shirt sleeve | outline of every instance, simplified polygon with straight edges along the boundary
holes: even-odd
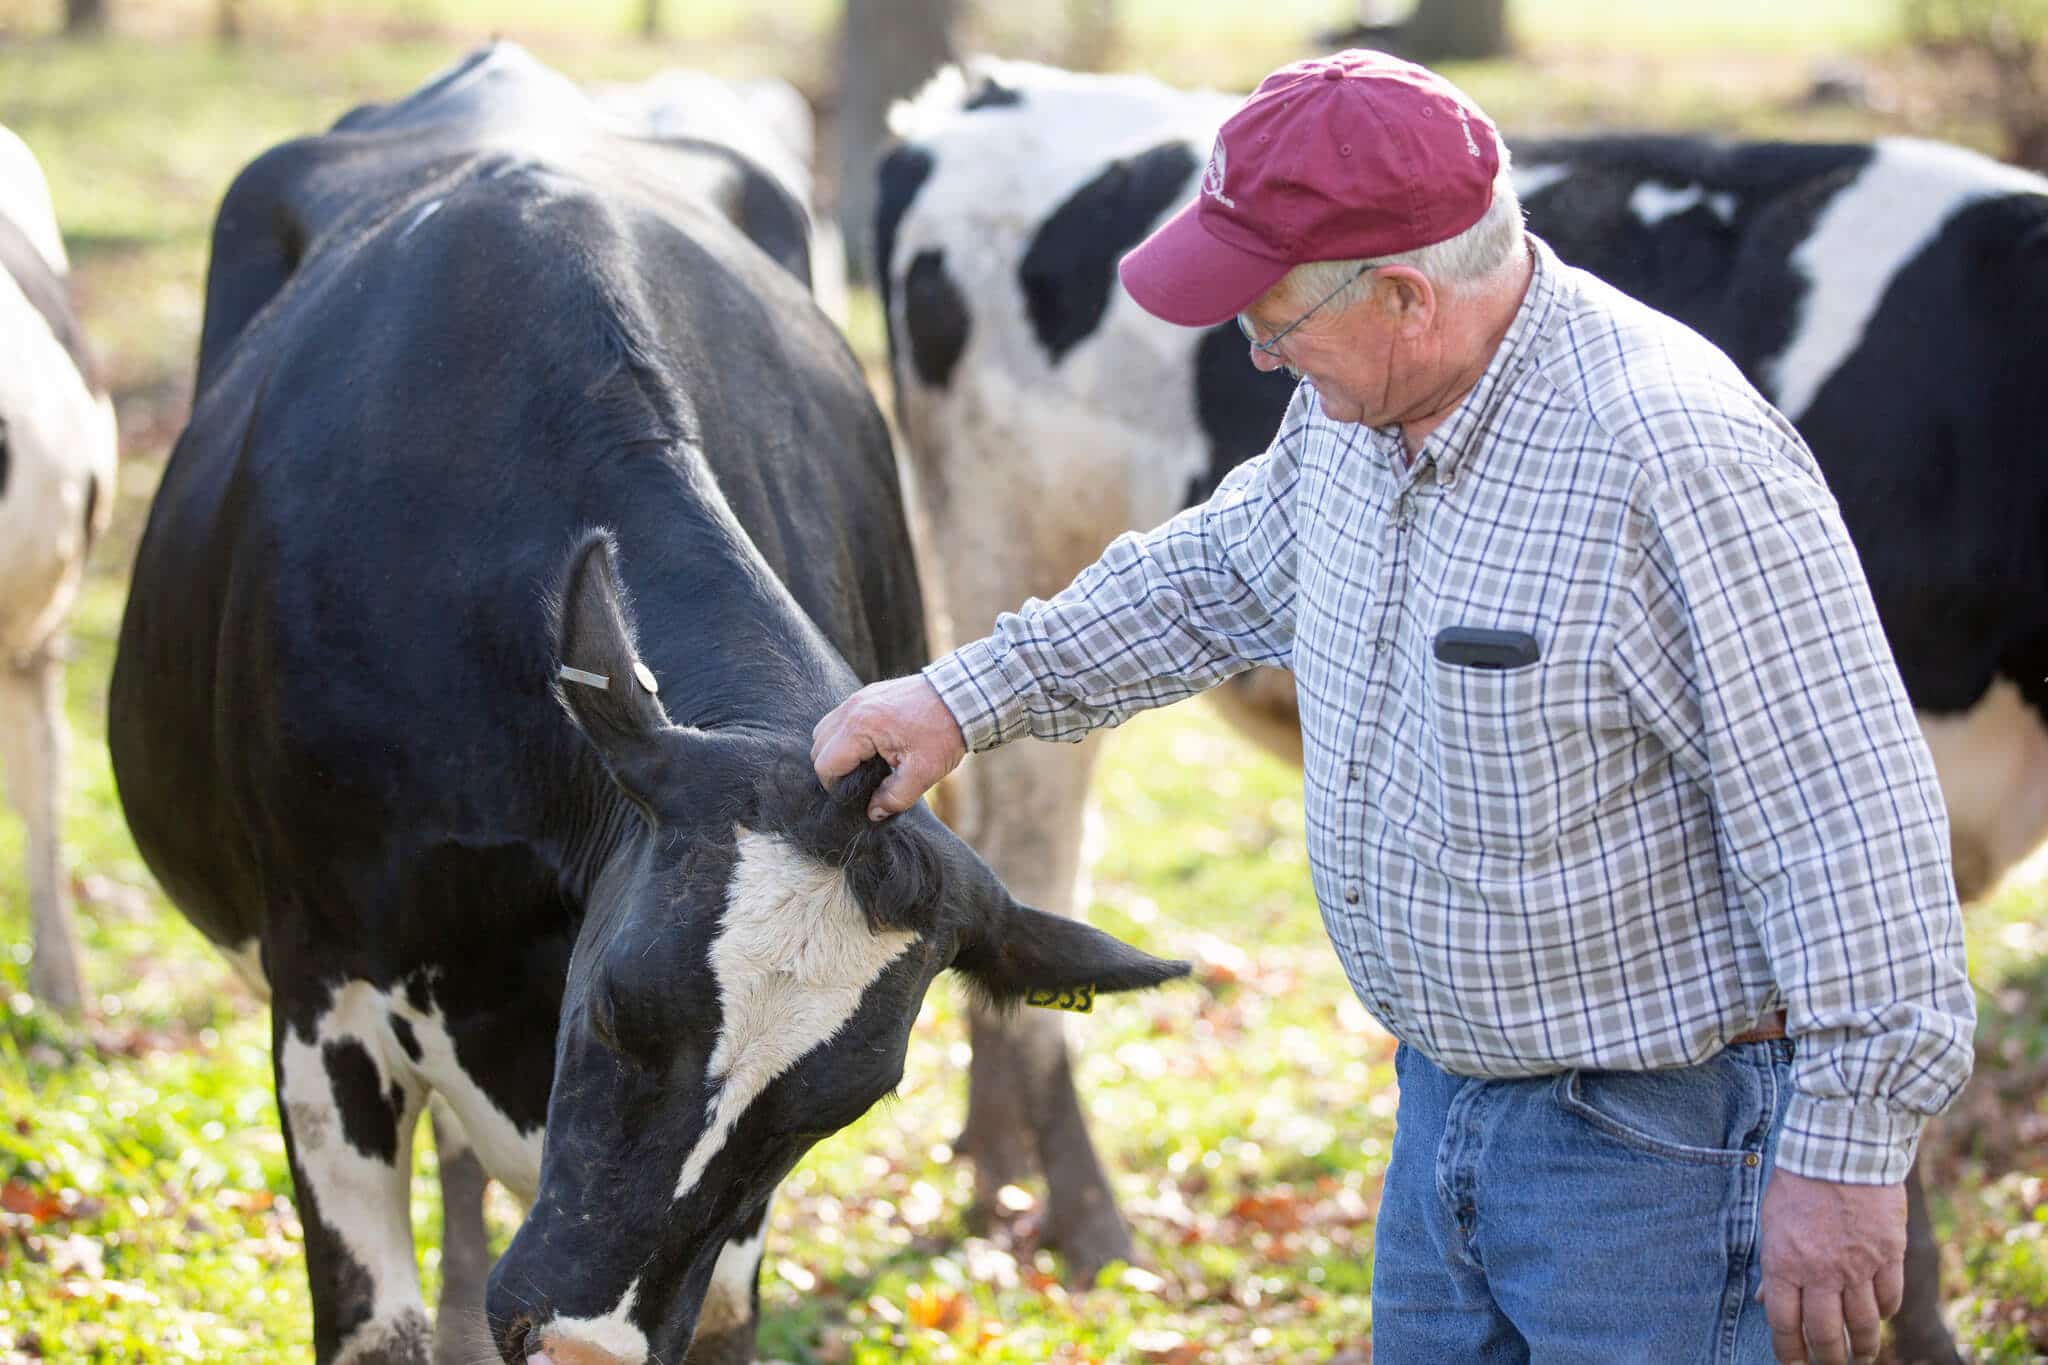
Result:
[[[1788,463],[1717,462],[1666,482],[1646,503],[1644,549],[1632,588],[1636,599],[1615,658],[1632,705],[1688,773],[1711,791],[1729,886],[1756,924],[1795,1041],[1794,1092],[1778,1148],[1777,1163],[1803,1176],[1849,1183],[1891,1184],[1906,1177],[1925,1121],[1952,1103],[1971,1072],[1975,1015],[1952,877],[1947,819],[1933,765],[1886,641],[1858,558],[1832,497],[1817,475]]]
[[[1208,500],[1149,532],[1120,535],[1070,586],[1050,600],[1030,599],[1015,612],[1000,615],[991,634],[935,661],[923,671],[955,717],[971,751],[983,751],[1028,733],[1042,739],[1077,741],[1095,727],[1119,724],[1134,713],[1185,698],[1258,663],[1286,667],[1291,656],[1296,578],[1296,505],[1306,386],[1298,393],[1270,450],[1232,470]]]

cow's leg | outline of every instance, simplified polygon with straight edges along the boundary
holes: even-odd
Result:
[[[999,1189],[1044,1170],[1049,1201],[1041,1238],[1064,1253],[1075,1278],[1085,1281],[1110,1260],[1133,1258],[1133,1245],[1091,1140],[1070,1071],[1064,1015],[1028,1008],[1006,1016],[975,1010],[969,1020],[973,1052],[967,1120],[957,1146],[976,1166],[978,1210],[986,1216]],[[1088,784],[1097,748],[1092,741],[1079,745],[1019,744],[976,757],[961,773],[960,830],[1021,901],[1061,915],[1075,914]]]
[[[29,993],[45,1004],[64,1013],[77,1013],[83,1002],[79,947],[62,864],[59,835],[62,773],[66,735],[62,711],[62,669],[55,649],[43,647],[19,656],[0,658],[0,764],[4,764],[11,800],[24,824],[33,952],[28,974]]]
[[[1934,1237],[1917,1162],[1907,1178],[1908,1220],[1903,1303],[1893,1325],[1892,1357],[1900,1365],[1963,1365],[1961,1358],[1941,1314],[1939,1247]]]
[[[768,1205],[766,1201],[751,1221],[741,1226],[721,1250],[700,1314],[697,1329],[685,1360],[687,1365],[749,1365],[754,1360],[758,1321],[758,1274],[765,1246]]]
[[[429,1365],[433,1338],[419,1283],[409,1213],[412,1135],[423,1101],[411,1074],[391,1061],[397,1054],[378,992],[364,983],[351,982],[329,992],[317,987],[299,996],[279,982],[273,1000],[273,1059],[281,1116],[299,1204],[313,1309],[315,1357],[325,1365]],[[307,997],[325,1002],[306,1008]]]
[[[442,1204],[442,1281],[435,1322],[434,1349],[435,1365],[472,1365],[492,1359],[494,1349],[484,1312],[485,1288],[493,1259],[482,1209],[488,1175],[452,1110],[436,1095],[429,1106],[437,1156]]]

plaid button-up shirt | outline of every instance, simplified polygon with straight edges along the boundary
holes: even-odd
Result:
[[[1949,1104],[1971,1072],[1974,1017],[1938,782],[1835,503],[1803,441],[1718,349],[1532,243],[1537,265],[1524,301],[1479,384],[1405,466],[1398,433],[1330,420],[1303,383],[1268,451],[1235,469],[1209,500],[1148,533],[1123,535],[1054,600],[1034,600],[926,670],[975,751],[1027,734],[1063,741],[1206,688],[1255,663],[1291,668],[1299,695],[1312,878],[1329,934],[1358,996],[1395,1035],[1453,1073],[1489,1077],[1696,1065],[1780,1006],[1796,1041],[1795,1087],[1777,1160],[1806,1176],[1873,1184],[1903,1179],[1925,1120]],[[1455,625],[1528,633],[1539,657],[1518,667],[1474,668],[1437,657],[1436,636]]]

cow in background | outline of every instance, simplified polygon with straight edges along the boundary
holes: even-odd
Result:
[[[0,758],[11,800],[26,828],[26,867],[34,945],[27,980],[32,996],[59,1011],[76,1012],[84,1003],[79,950],[60,845],[62,776],[68,736],[63,707],[63,629],[80,589],[88,550],[110,520],[115,488],[116,436],[113,409],[88,349],[69,292],[69,268],[44,175],[25,143],[0,126]]]
[[[1953,147],[1904,139],[1857,145],[1730,144],[1680,137],[1599,137],[1514,144],[1513,162],[1531,226],[1562,255],[1706,334],[1801,428],[1837,496],[1934,756],[1950,812],[1958,892],[1980,896],[2048,835],[2048,469],[2038,457],[2048,398],[2038,373],[2048,304],[2048,180]],[[944,72],[894,116],[900,144],[883,163],[877,236],[898,414],[933,534],[927,590],[944,602],[940,646],[981,634],[1001,611],[1064,587],[1121,530],[1155,525],[1207,494],[1234,463],[1265,448],[1293,387],[1284,371],[1254,371],[1235,325],[1194,332],[1152,319],[1120,291],[1115,261],[1194,195],[1218,125],[1240,97],[1176,90],[1143,77],[1085,75],[987,59]],[[1009,745],[962,768],[960,829],[1007,881],[1042,906],[1074,910],[1092,745]],[[1024,1164],[1010,1107],[1071,1090],[1058,1038],[1036,1020],[976,1021],[977,1082],[985,1051],[1017,1058],[1027,1084],[976,1092],[962,1146],[1003,1181]],[[1907,1301],[1894,1327],[1901,1359],[1956,1362],[1939,1310],[1937,1256],[1917,1175],[1911,1194]],[[1300,760],[1291,679],[1258,669],[1217,690],[1223,708],[1272,750]]]
[[[531,1205],[482,1302],[444,1304],[441,1324],[486,1306],[494,1349],[509,1364],[749,1361],[767,1202],[794,1162],[894,1088],[926,988],[951,968],[989,998],[1146,986],[1186,972],[1068,920],[1026,908],[924,807],[877,827],[864,817],[880,764],[822,791],[807,758],[812,725],[862,681],[915,668],[925,657],[921,603],[887,428],[843,339],[809,296],[803,207],[737,150],[605,109],[513,45],[485,47],[402,101],[351,111],[330,132],[272,148],[236,178],[216,222],[194,411],[169,460],[139,552],[110,692],[109,745],[136,844],[179,909],[270,992],[278,1106],[303,1222],[318,1360],[423,1363],[432,1349],[409,1221],[411,1136],[430,1095],[443,1102],[486,1169]]]

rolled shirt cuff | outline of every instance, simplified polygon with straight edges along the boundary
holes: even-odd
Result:
[[[963,646],[925,666],[921,674],[933,686],[959,726],[969,752],[981,752],[1030,733],[1025,698],[1029,689],[1011,678],[992,640],[985,638]]]
[[[1850,1184],[1889,1185],[1902,1183],[1911,1169],[1927,1116],[1877,1102],[1854,1102],[1795,1094],[1790,1101],[1776,1151],[1775,1166],[1814,1179]]]

